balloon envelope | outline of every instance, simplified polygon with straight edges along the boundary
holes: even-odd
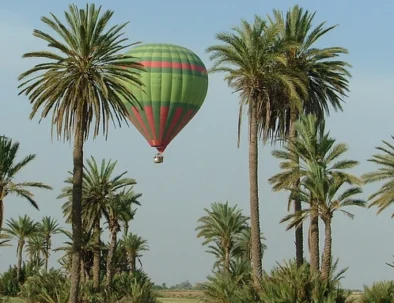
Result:
[[[154,44],[139,45],[128,52],[128,54],[134,56],[144,67],[146,71],[141,72],[141,80],[145,87],[140,88],[133,85],[133,91],[142,108],[128,104],[129,120],[145,138],[151,146],[157,148],[158,152],[163,152],[176,135],[185,127],[198,111],[202,105],[206,96],[208,87],[208,77],[206,68],[200,58],[189,49],[174,44]]]

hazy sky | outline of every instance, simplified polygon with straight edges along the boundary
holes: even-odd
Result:
[[[101,137],[86,144],[85,156],[118,160],[117,172],[128,171],[128,176],[135,178],[138,183],[134,190],[143,194],[142,203],[131,226],[131,230],[149,241],[150,250],[143,257],[144,268],[156,283],[174,284],[189,279],[192,283],[202,281],[210,274],[213,260],[196,237],[196,220],[205,213],[203,209],[215,201],[236,203],[249,215],[248,162],[246,123],[240,149],[236,147],[238,99],[222,80],[222,75],[210,76],[207,98],[200,111],[189,124],[175,139],[166,150],[164,163],[158,166],[153,163],[154,150],[132,126],[111,130],[108,142]],[[342,113],[334,113],[327,122],[333,136],[349,144],[350,150],[348,156],[361,162],[355,173],[361,174],[375,168],[365,160],[374,152],[374,147],[384,139],[389,140],[392,133],[393,94],[389,92],[394,82],[393,60],[394,42],[391,38],[394,2],[382,0],[362,3],[354,1],[297,1],[302,6],[316,12],[316,22],[327,21],[328,25],[341,25],[321,40],[319,46],[341,46],[349,49],[350,55],[346,58],[352,65],[351,93]],[[30,60],[21,58],[22,53],[43,49],[43,44],[32,36],[33,28],[48,31],[39,18],[52,12],[63,20],[63,11],[67,9],[68,1],[35,0],[31,1],[3,1],[0,10],[0,34],[2,42],[0,50],[0,80],[2,88],[0,100],[0,132],[21,142],[20,157],[35,152],[38,158],[19,176],[20,180],[43,181],[52,185],[55,189],[51,192],[35,191],[41,209],[39,212],[20,199],[10,196],[5,201],[6,218],[27,214],[38,220],[47,214],[54,217],[64,224],[60,209],[63,202],[56,199],[72,164],[71,144],[51,141],[49,120],[39,124],[37,119],[32,121],[28,119],[31,107],[26,97],[17,96],[17,76],[34,63]],[[265,15],[275,8],[285,10],[296,2],[287,0],[275,1],[202,0],[198,1],[170,0],[141,1],[95,1],[106,9],[115,10],[114,23],[130,22],[126,29],[127,36],[133,41],[175,43],[191,49],[199,55],[207,66],[211,66],[204,49],[215,42],[215,33],[228,30],[243,18],[252,20],[254,14]],[[340,257],[340,268],[350,266],[343,283],[345,287],[358,288],[373,281],[393,278],[393,270],[384,263],[391,262],[394,249],[392,233],[394,225],[390,211],[378,216],[375,209],[352,210],[357,217],[353,221],[339,214],[333,220],[333,248],[334,258]],[[288,232],[278,222],[287,213],[286,193],[273,193],[266,180],[278,171],[278,163],[271,155],[271,149],[260,144],[259,178],[261,209],[261,226],[267,240],[268,249],[264,259],[264,269],[270,269],[277,262],[295,256],[293,231]],[[0,272],[16,261],[15,247],[0,250]],[[55,235],[53,247],[58,247],[64,239]],[[51,256],[51,265],[57,266],[58,253]],[[366,186],[365,197],[378,187]],[[75,1],[79,5],[85,6],[85,1]]]

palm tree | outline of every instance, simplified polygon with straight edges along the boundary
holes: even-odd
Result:
[[[47,273],[48,269],[48,264],[52,243],[51,238],[52,240],[52,235],[57,234],[61,231],[57,222],[57,220],[52,218],[48,216],[44,216],[42,220],[38,227],[40,233],[44,240],[45,246],[45,251],[43,255],[45,259],[45,270]]]
[[[299,75],[306,83],[307,94],[299,94],[302,96],[301,103],[294,102],[294,98],[285,100],[282,109],[285,113],[281,114],[285,121],[282,121],[284,134],[291,142],[296,136],[295,123],[298,119],[300,114],[305,113],[313,113],[322,121],[326,115],[329,115],[330,105],[335,110],[342,110],[342,101],[349,89],[348,88],[350,74],[347,69],[350,65],[346,62],[336,59],[332,59],[348,53],[347,49],[340,47],[317,48],[315,45],[325,35],[333,30],[336,26],[325,27],[325,22],[321,23],[314,27],[312,25],[316,13],[312,13],[296,5],[287,11],[285,18],[280,10],[273,10],[273,17],[267,16],[272,24],[280,24],[282,29],[279,35],[279,39],[292,46],[285,53],[287,61],[289,67]],[[303,264],[303,230],[301,224],[295,230],[296,258],[298,267]],[[301,210],[301,201],[294,201],[294,211],[297,212]],[[293,188],[299,187],[299,180],[296,179]]]
[[[126,121],[128,104],[133,105],[138,103],[129,84],[142,85],[139,79],[139,74],[143,69],[142,65],[136,62],[132,56],[121,54],[129,45],[123,44],[127,41],[122,32],[126,24],[112,26],[107,29],[114,12],[108,10],[101,14],[101,7],[97,8],[94,4],[89,4],[83,10],[74,5],[69,5],[69,11],[65,12],[66,24],[62,23],[57,17],[51,14],[52,18],[42,17],[41,21],[55,32],[54,37],[40,30],[34,30],[34,36],[45,41],[53,52],[47,50],[23,54],[23,58],[42,58],[48,61],[36,65],[19,76],[19,80],[27,79],[19,85],[20,93],[28,96],[32,105],[31,119],[41,110],[41,119],[52,113],[52,127],[58,136],[68,141],[74,136],[73,165],[73,188],[72,209],[73,254],[70,299],[71,303],[79,302],[79,290],[80,274],[79,269],[81,253],[82,222],[81,213],[84,141],[88,139],[92,125],[94,138],[99,134],[101,124],[103,133],[107,136],[108,132],[109,121],[117,122],[119,126]]]
[[[354,186],[346,190],[339,194],[338,192],[343,185],[348,184],[354,185],[355,178],[352,175],[350,181],[347,174],[332,177],[328,176],[328,180],[321,181],[316,178],[313,180],[307,179],[302,184],[303,189],[299,190],[296,194],[300,201],[307,203],[310,202],[311,193],[316,192],[319,187],[324,187],[324,191],[325,197],[322,197],[322,201],[319,201],[318,208],[319,215],[325,225],[325,237],[322,262],[322,278],[327,280],[331,271],[332,255],[332,219],[336,211],[340,211],[353,220],[354,215],[343,209],[350,206],[365,207],[366,203],[364,200],[353,197],[363,192],[360,186]],[[288,229],[297,225],[304,221],[310,214],[312,208],[306,208],[299,212],[285,217],[281,222],[291,221],[288,227]],[[356,179],[358,184],[362,184],[362,181]]]
[[[17,220],[13,219],[7,220],[6,227],[2,229],[6,233],[12,238],[17,241],[17,255],[18,259],[17,268],[17,280],[20,281],[20,277],[22,265],[22,256],[25,243],[28,238],[36,234],[38,229],[37,223],[32,220],[29,216],[26,215],[22,217],[20,215]]]
[[[319,229],[318,225],[319,211],[319,205],[325,203],[330,182],[336,177],[346,178],[347,182],[353,184],[360,184],[360,180],[356,177],[344,171],[358,165],[358,161],[348,160],[343,160],[337,161],[337,158],[344,154],[348,149],[346,144],[335,144],[335,139],[331,138],[325,131],[325,125],[324,121],[318,121],[317,117],[313,115],[301,115],[299,121],[296,122],[296,130],[298,135],[293,141],[286,143],[283,150],[277,150],[273,152],[274,156],[283,161],[279,164],[282,171],[269,179],[269,181],[273,186],[273,190],[288,190],[292,192],[292,197],[299,198],[298,189],[293,188],[294,180],[301,179],[301,188],[307,188],[309,192],[309,202],[310,208],[308,212],[310,219],[310,238],[309,242],[310,250],[310,262],[312,271],[318,272],[320,268],[319,239]],[[281,222],[283,222],[302,211],[295,213],[284,218]],[[297,226],[299,224],[292,224],[290,228]]]
[[[127,173],[127,171],[114,176],[114,171],[118,162],[107,161],[103,158],[100,168],[93,156],[91,159],[87,159],[87,164],[84,169],[82,192],[82,202],[83,208],[82,212],[83,220],[87,229],[93,229],[93,233],[95,240],[95,247],[93,263],[93,283],[97,292],[100,284],[100,263],[101,251],[100,247],[101,239],[100,240],[101,228],[100,221],[102,216],[108,213],[108,208],[114,195],[121,190],[136,184],[135,180],[130,178],[124,177]],[[67,197],[69,201],[64,204],[63,209],[68,222],[71,214],[71,207],[70,203],[73,192],[72,182],[74,178],[70,177],[64,182],[71,185],[62,189],[62,194],[57,198],[62,198]]]
[[[109,228],[111,241],[110,242],[107,258],[106,269],[107,270],[106,277],[106,282],[105,286],[108,292],[110,291],[109,287],[110,287],[113,276],[113,258],[115,253],[117,242],[117,234],[120,230],[120,221],[123,220],[124,221],[133,219],[136,211],[133,207],[134,204],[139,206],[141,205],[138,199],[143,195],[134,193],[131,187],[127,190],[128,191],[124,190],[110,199],[107,205],[107,210],[105,213]]]
[[[34,198],[34,194],[30,190],[30,188],[51,189],[53,187],[40,182],[24,182],[16,183],[15,179],[20,172],[31,162],[35,159],[36,155],[34,154],[30,154],[17,163],[17,156],[19,149],[19,142],[14,142],[10,139],[0,135],[0,231],[3,225],[4,215],[4,200],[7,195],[12,194],[23,198],[30,202],[31,205],[37,209],[39,209],[38,205]]]
[[[277,26],[267,27],[265,21],[256,15],[253,25],[243,20],[241,26],[233,28],[233,33],[219,33],[215,36],[222,44],[209,47],[207,51],[211,53],[210,59],[214,61],[211,72],[222,72],[226,74],[225,79],[230,87],[240,93],[240,110],[238,124],[238,146],[240,139],[240,133],[241,119],[244,107],[248,106],[249,130],[249,167],[251,234],[252,238],[252,262],[255,284],[257,288],[262,275],[259,209],[258,184],[258,139],[261,134],[265,140],[273,133],[276,123],[273,113],[275,108],[275,103],[270,94],[273,90],[279,91],[296,99],[298,98],[297,89],[301,90],[302,86],[298,78],[293,76],[286,67],[285,58],[283,54],[284,46],[275,42],[281,27]]]
[[[37,233],[29,237],[27,241],[27,246],[26,248],[27,254],[30,258],[30,262],[34,264],[35,264],[37,270],[39,270],[40,266],[40,261],[42,261],[41,256],[42,255],[46,261],[48,258],[48,251],[46,248],[46,244],[45,239],[41,233],[40,232],[40,227],[37,223]]]
[[[383,140],[383,145],[375,148],[381,152],[372,156],[368,161],[377,164],[379,168],[377,170],[363,175],[364,182],[369,183],[377,182],[382,181],[386,181],[381,187],[380,189],[368,197],[371,202],[368,207],[376,206],[378,209],[377,213],[379,214],[392,204],[394,201],[394,145],[389,143],[388,141]],[[394,136],[391,136],[393,140]],[[394,214],[391,216],[394,217]]]
[[[128,237],[123,237],[121,245],[123,245],[126,252],[127,256],[130,266],[130,274],[132,274],[133,275],[136,269],[136,264],[137,258],[141,264],[140,257],[143,255],[139,254],[143,251],[148,251],[149,247],[147,243],[147,240],[143,239],[139,236],[136,234],[131,233],[126,236]]]
[[[203,245],[209,244],[210,252],[217,256],[217,257],[221,255],[220,251],[223,251],[223,260],[221,260],[225,270],[229,271],[230,267],[231,253],[235,247],[236,237],[244,230],[248,228],[247,222],[249,218],[242,215],[242,211],[236,206],[230,207],[227,201],[225,204],[216,202],[211,204],[211,210],[205,208],[206,215],[198,219],[199,224],[196,229],[198,238],[202,237],[205,238]]]

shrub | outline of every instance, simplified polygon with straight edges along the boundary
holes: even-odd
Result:
[[[337,263],[334,264],[329,281],[323,281],[319,274],[313,275],[310,272],[310,267],[308,263],[304,263],[300,268],[297,268],[295,261],[291,260],[290,262],[285,262],[284,265],[279,265],[272,270],[270,275],[264,274],[262,285],[262,292],[260,296],[262,303],[279,303],[286,302],[309,303],[344,303],[351,292],[341,289],[339,281],[346,270],[343,270],[334,276],[333,272],[335,271]]]
[[[33,276],[29,277],[23,285],[21,289],[21,297],[28,303],[68,303],[69,289],[70,285],[69,281],[65,276],[60,270],[51,269],[46,273],[39,273]]]
[[[390,303],[394,302],[394,281],[379,281],[381,282],[376,282],[370,287],[364,286],[364,291],[361,297],[361,301],[364,303]]]

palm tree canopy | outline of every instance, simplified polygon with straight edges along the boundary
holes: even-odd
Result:
[[[36,155],[32,154],[28,155],[20,161],[17,161],[17,156],[19,149],[19,142],[13,142],[11,139],[4,136],[0,136],[0,198],[4,198],[9,194],[14,194],[24,198],[30,202],[32,206],[38,209],[38,204],[34,198],[34,194],[29,189],[31,188],[52,189],[52,187],[41,182],[26,182],[16,183],[15,180],[16,176],[30,163],[35,159]]]
[[[225,79],[230,87],[239,92],[241,96],[238,129],[238,145],[240,138],[240,133],[241,119],[244,106],[249,106],[249,116],[251,108],[250,103],[256,102],[259,119],[259,125],[260,133],[266,139],[277,131],[276,126],[275,114],[277,110],[275,101],[272,95],[275,91],[275,96],[284,95],[296,101],[300,101],[300,93],[306,94],[307,92],[300,78],[294,72],[287,68],[287,61],[284,52],[288,46],[277,39],[277,36],[281,29],[281,25],[277,25],[267,26],[266,22],[260,17],[255,16],[254,24],[250,24],[244,19],[240,27],[234,27],[232,33],[218,33],[215,38],[223,43],[220,45],[215,45],[208,48],[207,52],[211,53],[210,59],[214,61],[213,66],[210,71],[211,73],[222,72],[226,74]]]
[[[128,40],[121,31],[125,28],[127,23],[107,28],[114,11],[107,10],[101,14],[101,7],[96,8],[95,4],[89,4],[83,10],[74,5],[69,5],[69,11],[65,12],[66,24],[62,23],[53,13],[50,18],[42,16],[41,21],[55,32],[53,36],[35,28],[33,35],[47,43],[52,52],[48,50],[25,53],[22,58],[40,58],[48,61],[36,65],[19,76],[19,80],[25,80],[17,87],[22,89],[18,94],[24,94],[28,96],[33,106],[30,116],[31,120],[41,109],[41,119],[46,117],[52,111],[52,131],[54,127],[58,136],[63,136],[65,140],[70,140],[77,125],[81,125],[85,131],[85,140],[89,135],[89,131],[94,118],[94,136],[98,135],[100,127],[107,136],[109,120],[120,125],[127,115],[126,103],[138,104],[127,82],[142,86],[138,74],[143,70],[142,65],[136,62],[132,56],[121,54],[129,45],[123,44]]]
[[[275,190],[285,189],[291,191],[291,198],[307,203],[317,202],[319,212],[322,218],[331,217],[334,212],[339,210],[352,217],[350,213],[346,212],[342,208],[348,206],[356,206],[365,207],[365,201],[353,197],[362,192],[361,187],[362,181],[357,177],[348,172],[347,170],[355,167],[359,162],[352,160],[344,160],[340,158],[349,150],[345,144],[336,142],[325,129],[325,121],[319,121],[315,115],[301,115],[299,120],[296,125],[298,136],[284,145],[283,150],[274,150],[273,155],[277,158],[283,161],[280,164],[281,172],[273,176],[269,180]],[[299,213],[286,216],[281,222],[287,221],[291,219],[296,219],[288,226],[288,230],[299,224],[308,216],[310,209],[305,209]],[[291,188],[294,180],[300,178],[300,188]],[[339,190],[345,185],[352,186],[339,195]]]
[[[314,45],[324,36],[337,27],[333,26],[326,27],[324,21],[313,28],[313,23],[316,13],[312,13],[297,5],[295,5],[287,11],[285,17],[280,10],[273,10],[273,16],[268,16],[271,25],[280,25],[279,39],[292,46],[286,50],[286,57],[289,67],[294,70],[306,80],[306,87],[308,94],[304,95],[302,112],[315,114],[319,119],[323,119],[325,114],[329,115],[331,105],[334,110],[342,110],[342,103],[344,98],[349,90],[349,79],[351,75],[348,68],[352,66],[346,62],[338,59],[342,55],[348,54],[348,50],[342,47],[335,46],[333,47],[319,48]],[[291,101],[287,103],[287,109],[291,105]]]
[[[84,168],[83,181],[82,187],[83,193],[83,213],[84,221],[87,225],[89,229],[95,218],[101,218],[102,215],[108,216],[110,201],[114,199],[117,194],[126,189],[131,187],[136,184],[135,179],[124,177],[128,172],[126,171],[120,174],[114,175],[117,162],[107,161],[104,158],[101,162],[101,166],[98,165],[94,157],[87,160],[87,164]],[[68,200],[63,206],[63,211],[69,221],[71,217],[72,184],[73,180],[72,173],[68,173],[72,175],[64,182],[70,185],[62,189],[62,193],[57,198],[68,198]]]
[[[29,216],[26,215],[22,217],[20,215],[17,220],[13,219],[7,220],[6,226],[8,226],[2,229],[6,233],[11,237],[17,240],[22,242],[24,241],[31,236],[35,235],[38,231],[38,223],[31,219]]]
[[[280,167],[282,171],[269,179],[275,191],[284,189],[291,190],[292,186],[296,180],[308,178],[308,182],[315,182],[320,185],[314,188],[314,195],[324,200],[325,195],[328,184],[321,183],[326,176],[337,176],[343,178],[347,178],[347,182],[353,184],[361,185],[362,181],[354,175],[345,172],[346,169],[350,169],[358,165],[358,162],[353,160],[336,160],[348,150],[347,145],[342,143],[336,144],[336,140],[330,136],[329,132],[325,132],[325,125],[324,121],[319,121],[315,115],[309,114],[300,116],[300,120],[296,124],[296,128],[298,135],[292,142],[285,144],[283,150],[274,150],[272,153],[275,158],[282,160]]]
[[[363,175],[363,179],[366,183],[370,183],[384,181],[386,182],[376,192],[369,196],[370,203],[369,207],[376,206],[378,207],[378,214],[380,213],[388,207],[394,202],[394,145],[387,141],[383,140],[383,144],[375,148],[381,152],[372,156],[368,161],[373,163],[379,166],[377,170]],[[391,136],[393,140],[394,136]],[[392,216],[394,218],[394,212]]]
[[[241,210],[236,206],[230,207],[228,203],[221,203],[216,202],[211,204],[211,210],[204,208],[207,215],[198,219],[199,224],[196,229],[198,232],[197,237],[204,237],[203,245],[218,241],[223,248],[227,246],[231,249],[234,245],[238,234],[248,227],[247,222],[249,218],[245,216],[243,216]]]

